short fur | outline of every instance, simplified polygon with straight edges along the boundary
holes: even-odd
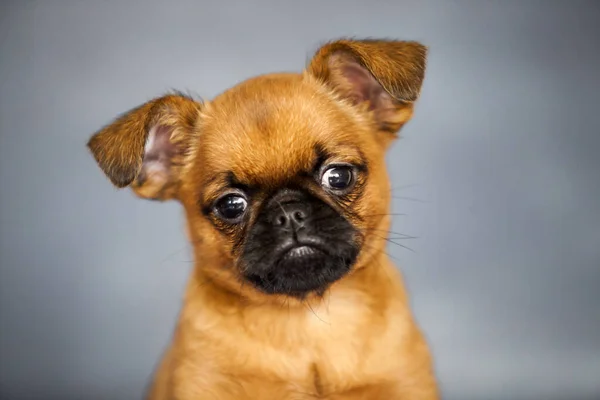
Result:
[[[156,372],[148,400],[233,399],[382,399],[435,399],[439,397],[428,346],[412,316],[400,273],[385,253],[386,235],[390,226],[390,188],[384,155],[398,132],[412,116],[414,103],[418,98],[425,72],[426,48],[419,43],[388,40],[341,40],[327,43],[318,50],[303,73],[270,74],[249,79],[204,103],[178,93],[161,97],[128,112],[95,134],[88,145],[100,167],[117,187],[131,186],[138,196],[156,200],[177,199],[183,206],[187,220],[187,232],[194,251],[195,267],[189,281],[173,340]],[[317,290],[301,294],[267,293],[246,280],[243,274],[249,241],[259,240],[247,232],[256,224],[269,194],[294,184],[335,210],[357,234],[360,251],[346,274]],[[321,189],[310,173],[319,162],[339,162],[360,166],[355,189],[343,196],[334,196]],[[238,224],[225,223],[215,211],[215,203],[227,190],[242,190],[250,198],[246,220]]]

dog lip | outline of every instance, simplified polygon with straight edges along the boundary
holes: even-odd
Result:
[[[299,253],[294,255],[306,255],[318,253],[327,253],[326,245],[324,243],[322,239],[313,236],[299,235],[298,237],[286,239],[285,241],[278,246],[277,252],[280,257],[286,257],[293,252],[297,252]]]
[[[326,252],[327,248],[324,239],[317,236],[308,235],[302,233],[304,232],[299,232],[296,240],[298,245],[303,246],[307,246],[316,248],[322,252]]]
[[[322,253],[322,251],[314,246],[306,245],[299,245],[293,247],[285,252],[283,259],[287,259],[293,257],[300,257],[311,256],[317,254]]]

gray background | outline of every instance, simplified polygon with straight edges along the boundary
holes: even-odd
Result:
[[[407,214],[396,218],[393,230],[420,237],[404,243],[416,251],[390,247],[405,274],[417,317],[430,339],[445,399],[589,399],[600,396],[600,106],[600,2],[553,1],[408,1],[223,1],[62,1],[1,2],[0,19],[0,392],[3,399],[138,399],[173,327],[184,284],[191,266],[179,205],[137,201],[130,192],[113,190],[83,146],[91,133],[122,112],[172,88],[188,90],[207,98],[250,76],[266,72],[301,69],[310,53],[324,40],[345,35],[417,39],[431,47],[428,74],[416,115],[388,157],[395,190],[394,212]]]

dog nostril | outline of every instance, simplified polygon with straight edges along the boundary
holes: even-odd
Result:
[[[287,221],[287,217],[285,215],[281,215],[277,217],[275,223],[276,226],[282,226],[286,225]]]
[[[301,222],[305,220],[305,214],[301,211],[295,211],[293,215],[295,220],[298,222]]]

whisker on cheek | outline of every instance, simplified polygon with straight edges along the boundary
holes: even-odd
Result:
[[[179,254],[185,250],[189,250],[189,248],[187,245],[180,248],[180,249],[173,252],[169,254],[163,259],[158,263],[161,264],[162,264],[168,261],[173,257]]]
[[[390,192],[392,192],[409,189],[412,188],[421,186],[418,184],[409,184],[407,185],[399,186],[395,186],[391,187]]]
[[[372,250],[376,252],[376,254],[383,254],[399,262],[402,262],[402,260],[391,254],[384,249],[380,249],[373,246],[367,245],[369,244],[364,244],[363,247],[367,249]]]
[[[402,200],[420,203],[428,203],[428,201],[416,198],[401,196],[391,196],[392,199],[397,200]]]

